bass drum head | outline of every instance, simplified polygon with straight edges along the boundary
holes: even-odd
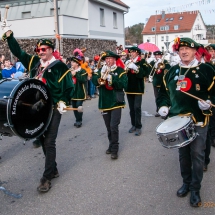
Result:
[[[10,95],[13,99],[9,99],[9,103],[7,109],[7,114],[8,122],[14,134],[24,139],[31,139],[36,137],[42,135],[48,126],[50,122],[52,114],[52,100],[51,95],[46,85],[42,82],[38,80],[34,79],[27,79],[29,80],[24,80],[15,86]]]
[[[175,116],[170,118],[169,118],[163,122],[156,128],[156,132],[159,133],[168,133],[173,132],[179,130],[188,124],[190,121],[191,120],[189,116]]]

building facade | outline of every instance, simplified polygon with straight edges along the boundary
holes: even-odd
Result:
[[[117,44],[122,44],[123,46],[125,42],[124,35],[124,13],[128,12],[129,7],[119,0],[58,0],[58,17],[59,35],[63,38],[73,38],[88,39],[90,38],[94,39],[115,40]],[[43,38],[41,37],[51,38],[55,38],[55,30],[54,9],[53,0],[0,0],[0,11],[3,17],[5,10],[5,4],[10,6],[7,19],[17,39],[18,38]]]
[[[160,50],[166,51],[168,49],[172,51],[171,47],[172,47],[173,42],[176,37],[188,37],[193,39],[197,42],[203,44],[207,44],[208,42],[206,39],[206,27],[199,11],[189,11],[191,12],[175,13],[167,14],[163,13],[159,15],[154,15],[150,17],[145,27],[142,32],[143,38],[143,42],[148,42],[156,44]]]

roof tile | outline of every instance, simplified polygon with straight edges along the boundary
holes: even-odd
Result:
[[[187,32],[191,31],[192,28],[197,16],[199,12],[200,11],[189,11],[191,12],[175,13],[165,14],[165,16],[163,20],[161,14],[157,15],[152,15],[149,19],[145,27],[142,32],[142,34],[146,35],[150,35],[155,33],[153,30],[152,32],[152,27],[156,27],[156,35],[157,34],[162,34],[166,32],[166,31],[169,33],[174,33]],[[161,31],[160,28],[161,26],[165,26],[167,25],[169,26],[169,30],[167,30]],[[174,30],[174,25],[179,25],[179,26],[178,30]],[[173,19],[171,22],[170,18],[174,18]],[[181,17],[182,17],[182,19],[178,19]],[[160,20],[158,23],[157,20]],[[167,19],[168,17],[168,21]]]

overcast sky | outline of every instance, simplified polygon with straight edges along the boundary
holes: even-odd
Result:
[[[188,11],[197,10],[201,12],[205,24],[215,24],[215,0],[205,0],[205,2],[211,2],[208,4],[203,4],[199,5],[200,0],[182,0],[178,1],[168,0],[120,0],[129,6],[130,7],[129,12],[129,13],[125,15],[125,27],[140,23],[146,23],[146,19],[150,17],[151,15],[155,15],[156,14],[156,10],[159,11],[174,7],[181,11],[183,8],[182,6],[184,6],[190,3],[195,3],[193,6],[185,8],[184,9]],[[209,10],[212,10],[210,14]],[[198,4],[197,4],[194,2],[198,2]],[[213,13],[212,11],[213,9],[214,11]]]

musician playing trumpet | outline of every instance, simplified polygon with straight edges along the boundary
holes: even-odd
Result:
[[[141,112],[142,96],[144,93],[144,77],[147,77],[149,73],[149,67],[145,60],[140,58],[141,50],[137,47],[131,47],[129,50],[131,55],[131,59],[127,61],[126,62],[126,68],[128,80],[128,84],[125,91],[126,92],[129,105],[131,122],[132,126],[129,130],[129,133],[135,133],[136,136],[140,136],[141,134],[142,125],[141,120]]]
[[[149,79],[151,78],[150,82],[152,82],[154,91],[155,100],[155,102],[158,96],[158,92],[160,88],[161,84],[163,80],[164,73],[167,72],[170,67],[170,65],[167,60],[165,60],[163,56],[163,52],[159,51],[152,52],[155,57],[155,61],[151,61],[150,64],[150,65],[152,69],[151,71],[152,77],[153,78],[149,77]],[[159,117],[160,116],[157,112],[158,112],[158,108],[156,106],[156,111],[155,117]]]
[[[101,111],[107,130],[109,142],[109,146],[107,150],[106,149],[106,154],[111,154],[112,159],[118,159],[119,139],[119,129],[118,127],[120,123],[122,110],[125,106],[124,94],[123,90],[127,84],[127,78],[126,73],[124,70],[124,65],[120,59],[119,60],[120,56],[110,51],[105,51],[101,56],[100,62],[101,60],[105,60],[105,65],[97,71],[93,73],[92,82],[93,80],[94,85],[98,86],[99,93],[99,97],[98,106]]]

